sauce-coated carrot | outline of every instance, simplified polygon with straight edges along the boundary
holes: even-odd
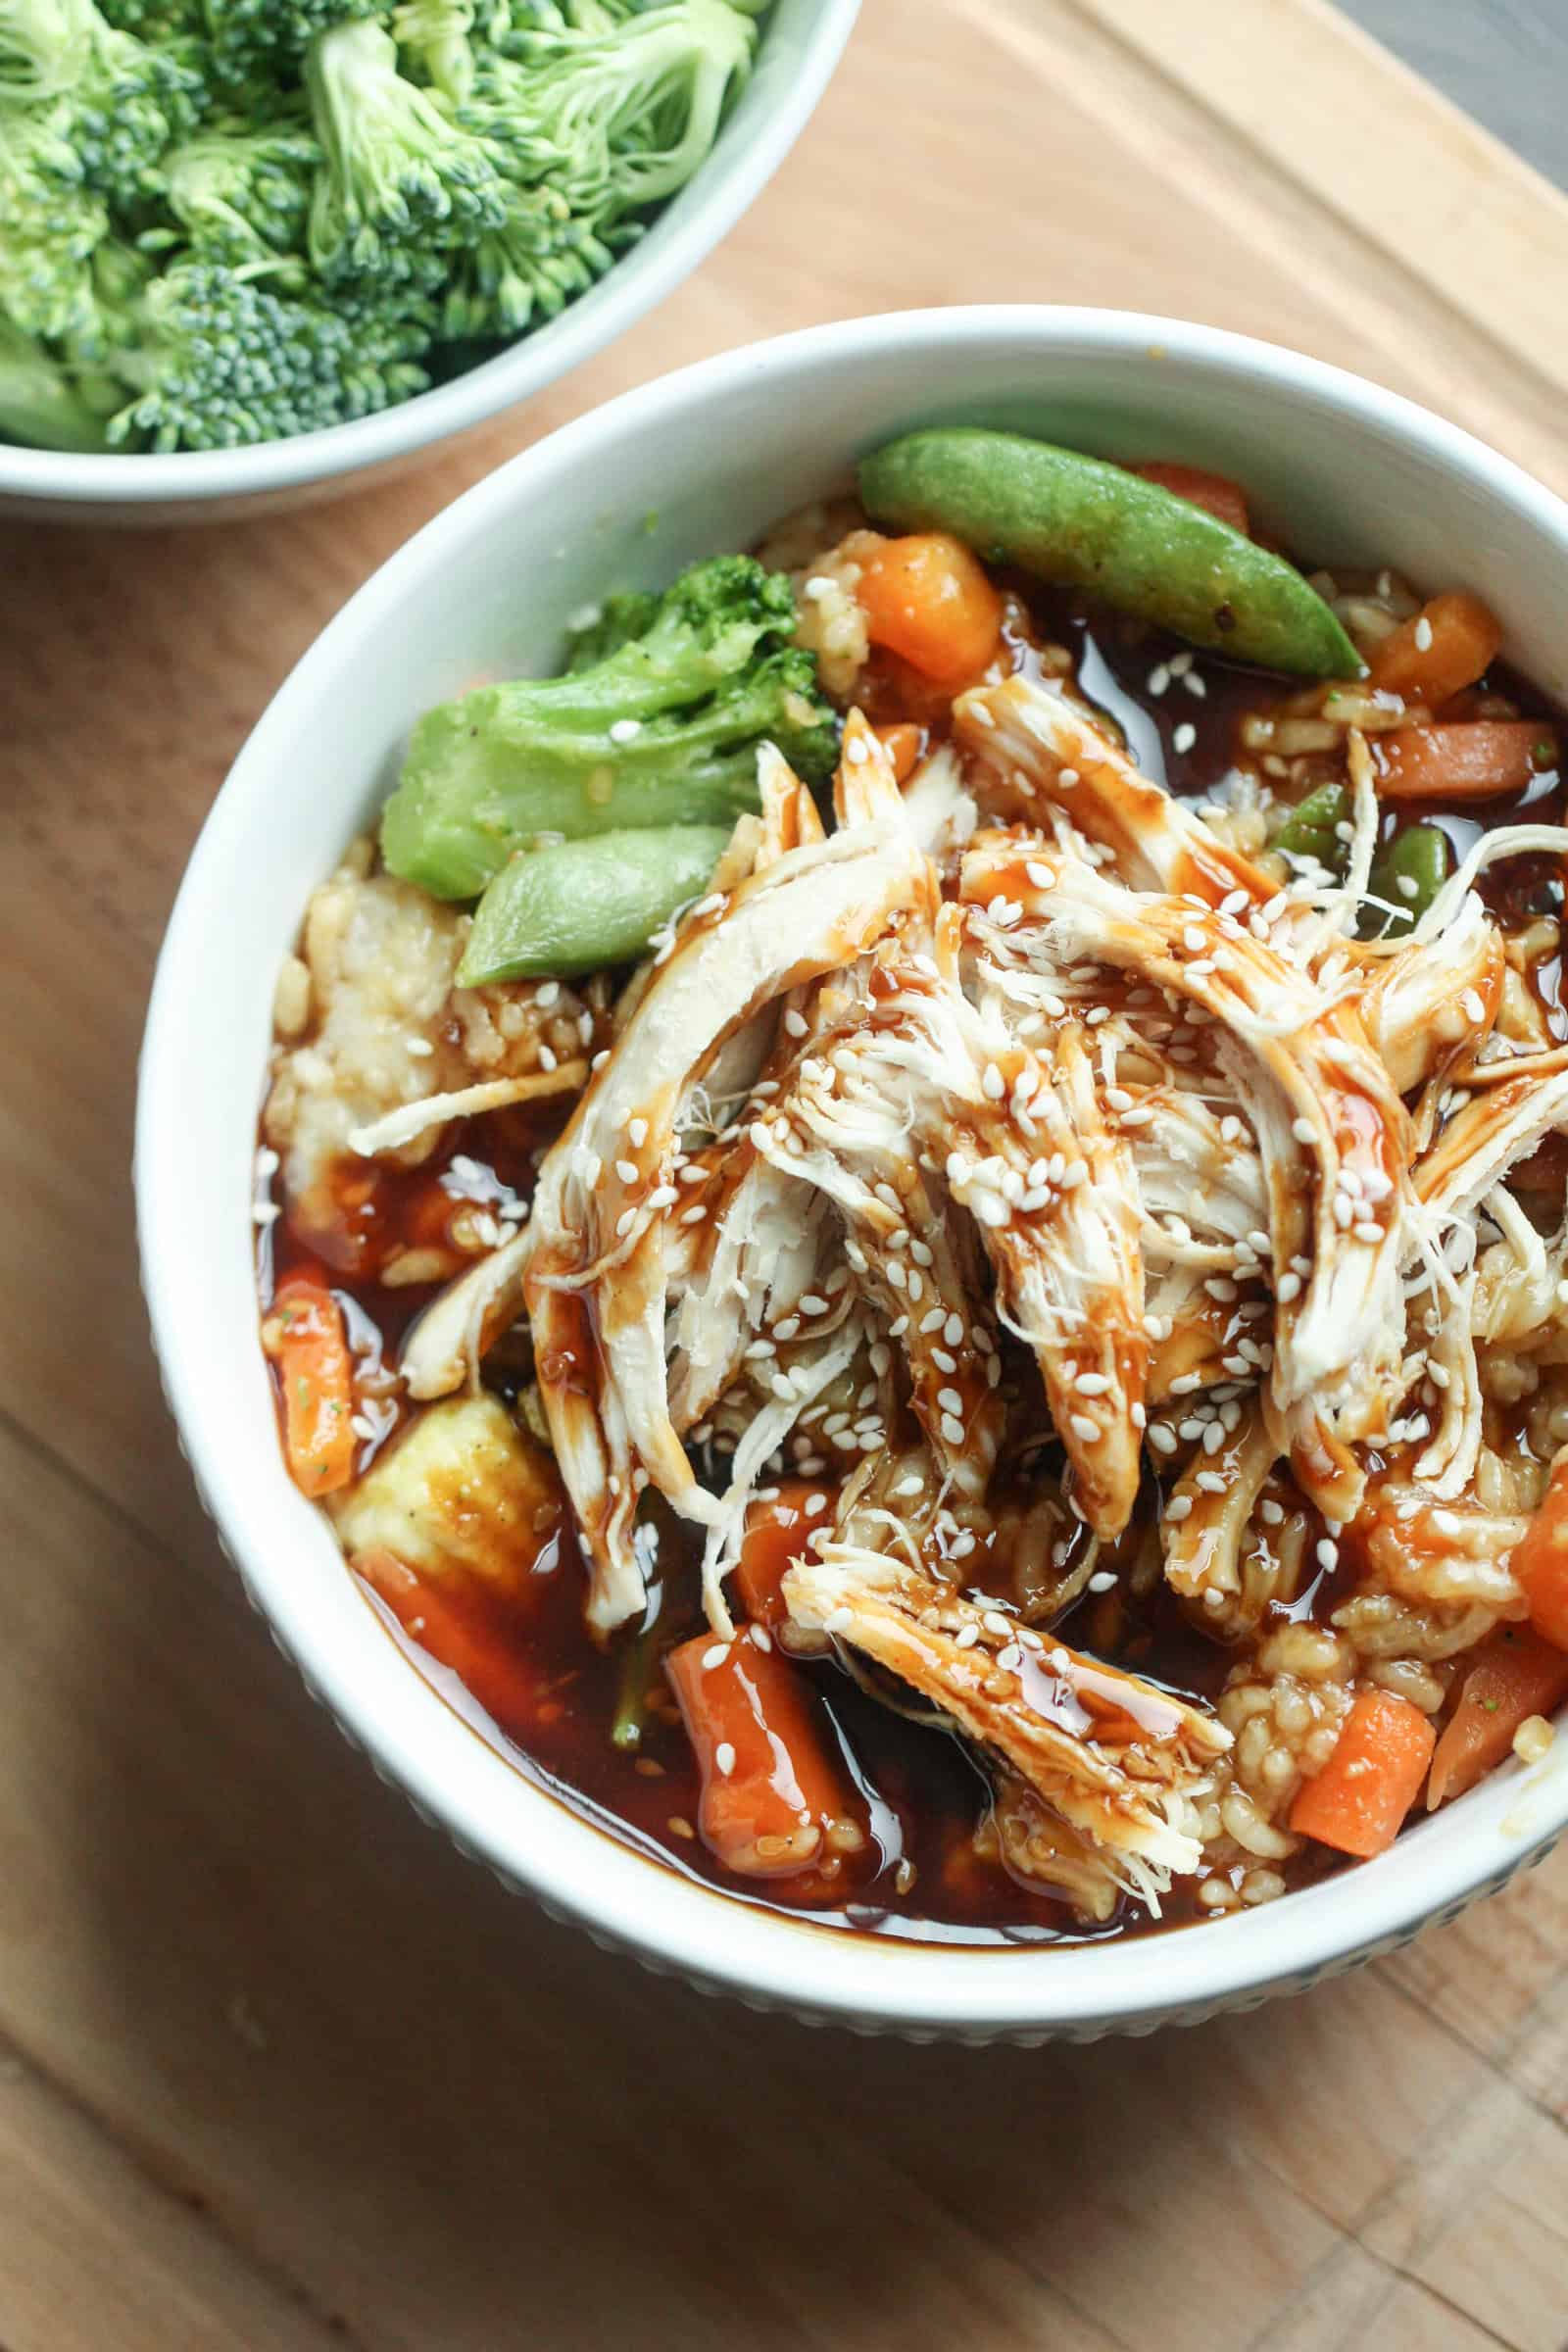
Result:
[[[352,1477],[356,1443],[353,1428],[353,1369],[342,1309],[324,1282],[306,1272],[291,1274],[279,1287],[264,1328],[264,1343],[277,1370],[284,1408],[284,1445],[289,1471],[303,1493],[315,1499],[345,1486]]]
[[[891,760],[897,782],[902,785],[908,779],[919,760],[925,730],[916,724],[905,720],[877,727],[876,731]]]
[[[1132,467],[1141,477],[1203,509],[1243,535],[1251,536],[1249,502],[1241,486],[1227,476],[1181,463],[1151,462]]]
[[[1512,1557],[1512,1567],[1529,1604],[1532,1625],[1547,1642],[1568,1652],[1568,1459],[1558,1454],[1546,1492]]]
[[[1483,677],[1500,649],[1503,634],[1496,618],[1480,599],[1462,592],[1440,595],[1384,639],[1369,657],[1370,683],[1374,688],[1399,696],[1407,703],[1424,703],[1433,711]]]
[[[484,1602],[470,1592],[470,1606],[465,1606],[458,1588],[446,1592],[383,1548],[354,1553],[349,1564],[389,1606],[406,1632],[431,1657],[456,1674],[482,1708],[513,1736],[533,1722],[539,1699],[539,1681],[533,1671],[511,1653],[501,1628],[486,1629]]]
[[[1438,1740],[1428,1785],[1429,1809],[1463,1793],[1510,1753],[1518,1728],[1532,1716],[1548,1714],[1568,1692],[1568,1654],[1526,1625],[1499,1627],[1476,1652],[1475,1662],[1464,1678],[1453,1714]]]
[[[813,1531],[832,1526],[831,1491],[818,1482],[792,1480],[783,1482],[774,1500],[754,1502],[748,1514],[740,1556],[730,1581],[750,1620],[761,1623],[770,1634],[777,1632],[789,1616],[781,1591],[782,1579]]]
[[[932,680],[956,687],[979,676],[996,654],[1003,617],[1003,601],[978,560],[960,540],[946,533],[924,533],[884,541],[863,566],[856,593],[865,614],[871,643],[892,650]]]
[[[1557,764],[1558,751],[1552,731],[1534,720],[1476,720],[1438,725],[1401,727],[1379,738],[1377,789],[1386,800],[1423,799],[1442,803],[1492,799],[1524,792],[1539,773]]]
[[[1291,1810],[1290,1829],[1347,1853],[1368,1859],[1391,1847],[1421,1787],[1435,1748],[1436,1734],[1425,1716],[1408,1701],[1377,1688],[1366,1688],[1353,1700],[1336,1747],[1322,1771],[1301,1786]]]
[[[700,1637],[669,1652],[663,1661],[702,1773],[699,1826],[706,1844],[725,1866],[743,1876],[768,1878],[805,1872],[825,1861],[828,1847],[860,1842],[849,1791],[814,1718],[811,1694],[796,1667],[774,1649],[760,1650],[744,1631],[728,1643],[710,1636]]]

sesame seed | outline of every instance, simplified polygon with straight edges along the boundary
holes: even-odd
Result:
[[[808,1025],[804,1015],[796,1008],[792,1006],[786,1008],[783,1018],[783,1025],[789,1035],[797,1039],[805,1037],[808,1030]]]
[[[1303,1116],[1293,1121],[1292,1132],[1294,1140],[1300,1145],[1310,1147],[1316,1142],[1316,1131],[1309,1120]]]
[[[1197,743],[1197,728],[1190,722],[1183,722],[1174,729],[1172,737],[1172,748],[1178,755],[1183,756],[1190,752]]]
[[[965,1435],[963,1423],[956,1416],[949,1414],[943,1416],[940,1425],[942,1435],[946,1443],[953,1446],[963,1443]]]
[[[615,1161],[615,1173],[621,1183],[629,1185],[639,1181],[640,1170],[636,1163],[625,1159]]]
[[[1424,612],[1416,620],[1413,633],[1414,644],[1422,652],[1430,650],[1433,642],[1433,629],[1429,618]]]
[[[612,723],[609,730],[610,739],[614,743],[623,744],[633,741],[641,733],[641,721],[631,717],[624,717]]]
[[[1068,1424],[1072,1435],[1084,1444],[1093,1444],[1101,1438],[1102,1432],[1099,1424],[1089,1416],[1076,1412],[1068,1415]]]

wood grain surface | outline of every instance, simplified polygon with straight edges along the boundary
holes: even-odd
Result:
[[[6,1016],[0,1040],[0,1484],[8,1540],[0,1663],[0,2327],[2,2352],[655,2347],[1031,2347],[1066,2352],[1509,2346],[1556,2352],[1568,2341],[1568,1852],[1456,1925],[1311,1996],[1195,2031],[1082,2050],[969,2052],[814,2034],[655,1980],[539,1917],[417,1823],[318,1713],[244,1603],[196,1504],[155,1384],[135,1281],[127,1168],[136,1046],[157,942],[184,858],[230,758],[281,676],[348,593],[426,516],[510,452],[604,395],[704,353],[818,318],[963,299],[1088,299],[1188,314],[1293,342],[1416,392],[1567,486],[1568,325],[1543,292],[1568,265],[1568,205],[1313,0],[873,0],[821,114],[770,191],[696,281],[575,380],[441,465],[330,507],[184,534],[0,530],[0,937]]]

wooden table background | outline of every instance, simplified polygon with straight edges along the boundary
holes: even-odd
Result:
[[[819,317],[969,298],[1087,299],[1180,311],[1296,342],[1421,394],[1566,485],[1568,204],[1312,0],[874,0],[821,115],[763,201],[698,279],[572,383],[438,466],[325,509],[183,534],[0,529],[4,1030],[0,1051],[0,1486],[8,1542],[0,1665],[0,2347],[5,2352],[650,2347],[1561,2347],[1568,2339],[1568,1852],[1491,1904],[1371,1970],[1244,2019],[1084,2050],[969,2052],[818,2034],[657,1982],[539,1917],[426,1831],[341,1741],[247,1611],[196,1504],[152,1376],[133,1264],[128,1168],[135,1052],[155,950],[183,859],[228,760],[284,671],[359,580],[459,488],[567,414],[681,360]]]

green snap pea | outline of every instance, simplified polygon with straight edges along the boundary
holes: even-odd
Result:
[[[1347,859],[1347,845],[1336,829],[1349,818],[1349,799],[1345,787],[1336,783],[1318,787],[1294,808],[1269,847],[1297,858],[1311,858],[1333,873],[1343,872]]]
[[[623,1651],[617,1688],[617,1702],[611,1733],[612,1744],[626,1753],[638,1749],[648,1725],[648,1699],[659,1671],[663,1644],[662,1631],[657,1614],[628,1641]]]
[[[1363,919],[1376,937],[1398,937],[1409,931],[1437,895],[1447,875],[1450,848],[1441,828],[1421,821],[1403,828],[1384,850],[1370,869],[1369,898],[1386,904],[1366,906]]]
[[[701,895],[729,839],[728,827],[690,825],[644,831],[607,832],[514,856],[480,898],[458,977],[461,986],[477,986],[510,978],[576,975],[636,957],[659,928],[682,906]]]
[[[1363,667],[1353,646],[1329,607],[1294,567],[1196,505],[1121,467],[1025,436],[981,428],[933,428],[909,434],[871,453],[858,468],[861,499],[873,521],[905,530],[943,529],[965,541],[985,560],[1017,564],[1044,580],[1093,593],[1114,608],[1172,630],[1200,646],[1265,668],[1305,676],[1355,676]]]

